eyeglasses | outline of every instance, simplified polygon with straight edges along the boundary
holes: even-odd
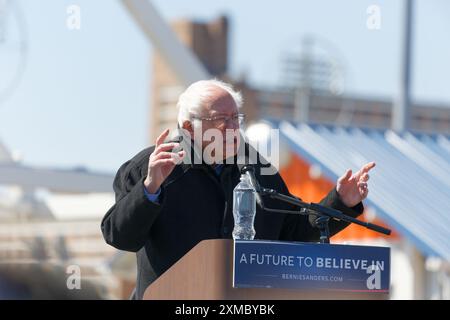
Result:
[[[226,116],[206,117],[200,117],[195,115],[191,115],[191,118],[204,121],[208,121],[212,122],[214,126],[218,127],[222,127],[225,126],[228,121],[230,121],[234,124],[236,124],[243,125],[243,124],[245,120],[245,114],[235,114],[231,116]]]

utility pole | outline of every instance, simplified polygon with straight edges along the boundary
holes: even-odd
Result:
[[[402,41],[403,43],[401,61],[400,78],[399,95],[393,107],[391,127],[397,132],[402,132],[408,129],[410,120],[411,108],[411,94],[410,90],[411,82],[411,65],[412,43],[412,28],[413,12],[414,0],[404,0],[404,24],[403,37]]]

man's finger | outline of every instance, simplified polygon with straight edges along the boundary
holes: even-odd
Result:
[[[163,151],[168,151],[175,148],[179,146],[179,143],[164,143],[155,148],[154,153],[156,155]]]
[[[158,160],[153,164],[157,165],[161,165],[172,164],[175,166],[177,164],[177,160],[173,158],[166,158],[168,159],[162,159]]]
[[[167,153],[163,154],[165,155],[159,154],[159,158],[156,158],[156,156],[154,162],[153,160],[153,165],[164,164],[172,164],[176,165],[180,163],[182,160],[185,154],[185,152],[183,151],[181,151],[177,153]]]
[[[178,160],[177,164],[181,162],[186,154],[187,153],[183,150],[181,152],[180,150],[177,154],[178,156]]]
[[[365,182],[359,182],[358,185],[358,187],[363,188],[367,188],[367,183]]]
[[[162,144],[168,135],[169,133],[169,129],[166,129],[165,131],[161,133],[159,137],[157,138],[156,142],[156,146],[158,146]]]
[[[184,158],[185,152],[184,150],[183,150],[176,153],[170,152],[165,152],[163,151],[155,155],[152,159],[153,162],[157,160],[162,159],[173,158],[178,161]]]
[[[362,194],[362,198],[365,199],[367,196],[369,191],[367,188],[363,190],[361,196]]]
[[[352,170],[350,169],[348,169],[344,175],[338,179],[338,183],[341,183],[347,180],[351,177],[352,173]]]
[[[155,161],[160,159],[173,158],[178,159],[179,157],[177,153],[168,152],[162,151],[154,156],[152,160]]]
[[[376,165],[375,162],[371,162],[363,166],[363,168],[361,170],[362,173],[365,173],[372,169]]]
[[[364,173],[361,178],[362,181],[366,182],[368,181],[370,177],[368,173]]]

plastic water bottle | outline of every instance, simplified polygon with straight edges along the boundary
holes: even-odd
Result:
[[[253,240],[255,235],[254,221],[256,210],[256,192],[250,182],[249,178],[246,174],[242,174],[240,178],[240,183],[234,188],[233,195],[233,204],[234,228],[232,233],[233,239]]]

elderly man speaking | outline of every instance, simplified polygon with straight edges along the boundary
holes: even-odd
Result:
[[[238,133],[230,137],[229,132],[238,132],[244,116],[238,111],[242,104],[241,95],[228,84],[217,80],[203,80],[192,84],[180,95],[177,105],[179,110],[178,123],[182,138],[166,142],[170,130],[166,130],[157,138],[155,146],[144,149],[120,167],[113,183],[116,202],[105,215],[101,224],[103,235],[107,243],[121,250],[136,252],[138,269],[136,290],[133,298],[142,299],[145,290],[153,281],[202,240],[231,238],[234,224],[232,209],[233,189],[239,183],[240,173],[236,155],[241,146],[249,148]],[[317,241],[320,236],[319,230],[314,227],[314,217],[266,212],[257,207],[255,222],[256,239],[293,241]],[[366,198],[368,193],[367,182],[369,178],[368,171],[376,165],[372,161],[355,173],[349,170],[338,180],[336,185],[320,204],[340,210],[354,218],[363,212],[362,200]],[[255,169],[255,174],[262,185],[289,196],[289,191],[278,172],[265,176]],[[264,199],[268,207],[287,210],[296,210],[294,206],[271,199]],[[335,234],[346,227],[348,223],[332,220],[329,225],[330,235]],[[223,140],[214,139],[215,148],[208,150],[211,137],[205,138],[207,130],[222,133]],[[260,168],[263,164],[258,161],[254,168]],[[200,139],[195,138],[200,129]]]

